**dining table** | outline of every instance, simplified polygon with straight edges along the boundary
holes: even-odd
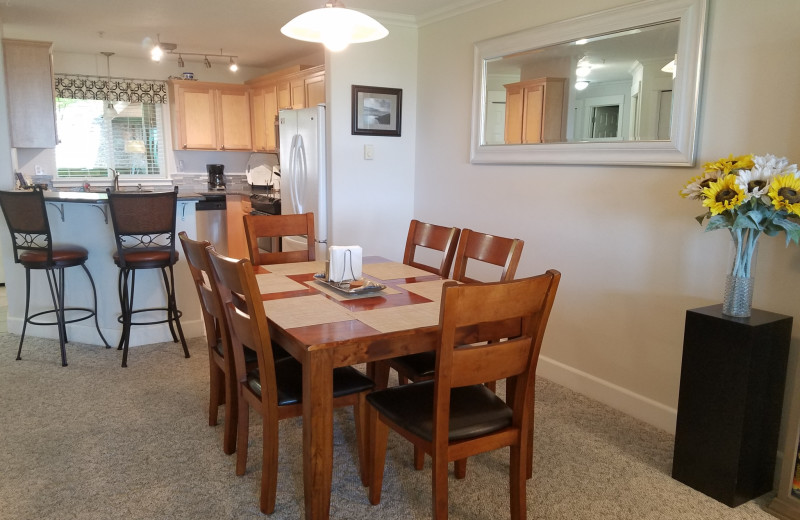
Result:
[[[333,464],[333,368],[366,363],[367,373],[376,383],[376,388],[385,387],[388,379],[388,359],[403,355],[435,350],[438,337],[439,309],[444,279],[435,274],[381,257],[367,256],[362,259],[362,283],[377,284],[385,287],[350,291],[334,287],[324,279],[325,262],[317,261],[253,266],[268,321],[271,339],[279,344],[303,365],[303,467],[305,518],[317,520],[329,518]]]

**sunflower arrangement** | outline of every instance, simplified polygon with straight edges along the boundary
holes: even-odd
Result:
[[[752,256],[761,232],[771,237],[783,231],[786,235],[786,244],[800,242],[800,175],[795,164],[790,164],[786,158],[768,154],[762,156],[746,155],[736,157],[732,156],[704,164],[704,173],[690,180],[680,193],[683,198],[700,200],[707,211],[696,218],[701,225],[708,219],[706,231],[728,228],[734,242],[735,252],[731,275],[738,277],[750,277]]]

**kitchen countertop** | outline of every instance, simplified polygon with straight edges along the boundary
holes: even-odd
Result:
[[[107,203],[107,192],[88,192],[66,191],[44,191],[44,197],[46,201],[53,202],[67,202],[90,203]],[[178,200],[187,202],[200,200],[204,197],[197,193],[182,193],[178,192]],[[136,193],[136,191],[128,191],[128,193]]]

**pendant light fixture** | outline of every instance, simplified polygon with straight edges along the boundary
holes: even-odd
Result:
[[[111,87],[110,64],[110,56],[114,55],[114,52],[102,51],[101,54],[105,55],[107,59],[107,83],[106,87],[107,93],[107,102],[104,109],[103,118],[108,120],[112,119],[117,116],[117,112],[114,108],[113,103],[111,99]]]
[[[346,48],[350,43],[360,43],[378,40],[388,35],[388,30],[374,19],[360,12],[345,8],[340,0],[332,0],[325,3],[324,7],[304,13],[294,18],[281,28],[281,32],[290,38],[317,43],[322,43],[331,51],[340,51]]]

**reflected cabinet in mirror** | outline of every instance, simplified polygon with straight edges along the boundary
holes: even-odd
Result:
[[[696,133],[707,0],[649,0],[643,2],[546,25],[480,42],[475,45],[475,67],[471,154],[472,163],[555,164],[601,164],[690,166],[694,164]]]

